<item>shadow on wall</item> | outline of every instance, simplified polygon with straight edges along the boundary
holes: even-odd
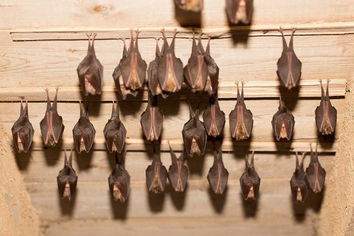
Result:
[[[306,218],[306,212],[308,209],[312,209],[316,214],[320,213],[326,189],[325,187],[322,192],[316,194],[310,191],[309,195],[305,202],[303,203],[298,203],[294,201],[293,200],[291,196],[290,195],[290,199],[292,203],[292,208],[295,219],[299,222],[303,222]]]

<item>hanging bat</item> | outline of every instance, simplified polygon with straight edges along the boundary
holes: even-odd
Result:
[[[83,104],[80,101],[80,117],[78,121],[72,130],[73,134],[74,145],[77,153],[80,153],[84,151],[87,153],[90,152],[94,142],[94,139],[96,131],[92,123],[90,122],[87,111]]]
[[[253,116],[252,112],[248,109],[246,107],[244,100],[244,93],[243,89],[245,83],[241,82],[242,87],[241,91],[241,95],[240,96],[239,86],[237,82],[237,102],[234,109],[230,112],[229,117],[230,125],[231,137],[237,140],[238,141],[246,140],[250,138],[252,132],[253,126]]]
[[[114,199],[114,200],[118,201],[118,200],[122,203],[126,202],[128,198],[130,191],[130,176],[126,169],[125,170],[124,162],[124,158],[121,154],[118,158],[118,154],[116,152],[115,157],[116,164],[111,174],[108,179],[109,188]]]
[[[203,124],[199,119],[199,109],[197,109],[195,113],[190,106],[190,120],[186,123],[184,125],[182,132],[184,147],[185,152],[190,156],[192,156],[195,154],[199,155],[203,155],[205,152],[207,141],[207,134]]]
[[[169,142],[168,142],[170,150],[171,158],[171,166],[169,167],[168,178],[169,176],[169,181],[174,191],[179,192],[183,192],[185,191],[188,179],[188,167],[184,165],[184,159],[183,154],[178,157],[176,155],[173,151],[171,146]]]
[[[160,153],[157,153],[157,144],[155,141],[153,144],[153,158],[152,164],[147,167],[146,172],[146,182],[148,191],[152,193],[157,194],[164,192],[167,180],[167,170],[166,168],[161,161],[160,157]]]
[[[315,152],[312,151],[312,147],[310,144],[311,152],[311,159],[309,165],[306,169],[306,181],[308,185],[308,186],[314,193],[318,193],[322,191],[324,187],[325,183],[326,172],[324,168],[323,169],[321,165],[318,158],[317,146],[316,144],[316,148]]]
[[[43,119],[41,120],[40,125],[41,132],[44,145],[50,147],[54,147],[59,141],[60,140],[65,127],[63,124],[63,120],[61,116],[58,114],[57,109],[57,101],[58,89],[56,89],[56,92],[53,104],[50,102],[48,89],[46,89],[47,101],[47,106],[45,115]]]
[[[297,29],[293,29],[289,45],[288,47],[283,33],[283,29],[281,27],[280,30],[282,36],[283,46],[283,50],[281,56],[278,61],[277,64],[277,73],[283,85],[288,89],[298,86],[300,80],[301,74],[302,63],[301,62],[297,57],[294,51],[293,44],[293,39],[294,33]]]
[[[89,44],[87,54],[85,58],[82,61],[77,68],[77,72],[81,88],[83,91],[84,96],[93,95],[101,95],[102,91],[103,79],[103,66],[97,58],[95,53],[94,42],[95,38],[97,34],[96,33],[87,34]]]
[[[106,124],[103,132],[104,134],[107,150],[111,153],[116,152],[121,153],[124,149],[125,145],[126,133],[127,133],[126,129],[120,119],[119,116],[117,109],[118,105],[114,104],[117,102],[113,102],[112,107],[112,112],[111,117]]]
[[[206,63],[208,67],[208,75],[206,83],[204,90],[206,92],[210,95],[208,96],[215,95],[216,95],[218,90],[219,74],[219,68],[215,61],[211,56],[210,49],[210,42],[211,38],[209,36],[208,41],[208,43],[204,54]]]
[[[229,22],[232,24],[237,24],[241,23],[246,24],[250,24],[251,22],[253,11],[253,0],[226,0],[226,11],[228,18]]]
[[[261,179],[255,169],[254,164],[254,151],[253,151],[250,159],[247,154],[245,161],[246,167],[244,172],[240,178],[240,183],[243,196],[245,200],[254,200],[257,198],[260,186]]]
[[[168,44],[166,35],[165,34],[165,30],[160,31],[162,32],[164,43],[162,49],[162,55],[159,61],[157,69],[157,75],[160,86],[163,92],[168,94],[177,92],[181,89],[183,81],[183,64],[181,60],[175,56],[175,40],[177,33],[176,29],[174,34],[173,39],[170,45]]]
[[[175,0],[176,5],[181,9],[187,11],[197,12],[201,12],[203,10],[204,0]]]
[[[156,44],[155,59],[151,62],[150,63],[148,69],[148,86],[150,93],[154,96],[158,95],[162,95],[163,98],[166,98],[167,96],[162,90],[160,85],[159,82],[157,74],[158,70],[158,65],[160,60],[162,56],[162,54],[160,51],[159,45],[158,44],[159,38],[156,38]]]
[[[306,173],[305,173],[303,164],[305,157],[306,153],[303,153],[302,158],[300,164],[299,161],[298,155],[296,152],[296,168],[290,181],[290,185],[292,193],[293,199],[297,202],[303,202],[306,200],[308,193],[308,187],[306,181]]]
[[[216,194],[223,194],[227,186],[228,178],[229,174],[227,170],[224,166],[224,164],[222,158],[222,154],[221,147],[219,147],[218,150],[214,150],[214,160],[213,165],[209,170],[208,176],[207,177],[211,190]]]
[[[32,125],[29,120],[28,109],[28,104],[26,100],[25,104],[24,106],[21,98],[21,102],[20,115],[18,119],[17,119],[12,128],[12,132],[14,145],[17,151],[17,152],[21,153],[22,152],[27,153],[29,150],[31,146],[33,138],[34,132],[33,126]]]
[[[115,69],[112,75],[116,85],[119,89],[124,100],[128,94],[135,96],[137,95],[139,90],[143,88],[146,79],[147,63],[143,60],[139,51],[138,44],[138,37],[140,32],[136,30],[136,36],[134,40],[133,32],[131,29],[131,37],[129,49],[127,51],[126,45],[124,40],[123,56],[118,65]]]
[[[327,80],[327,85],[326,94],[324,93],[324,89],[322,85],[322,81],[320,81],[321,83],[321,99],[320,106],[317,107],[315,111],[315,117],[317,128],[319,133],[323,135],[331,135],[335,133],[337,116],[337,111],[335,107],[333,107],[330,101],[329,94],[329,80]]]
[[[160,139],[162,131],[163,125],[163,115],[159,107],[158,106],[158,97],[149,95],[149,98],[148,105],[145,111],[142,113],[140,122],[145,138],[149,141],[155,141]]]
[[[295,123],[295,121],[294,117],[290,111],[286,107],[284,102],[280,98],[279,102],[279,106],[278,110],[274,115],[272,120],[272,124],[274,135],[277,141],[279,141],[282,139],[286,139],[287,141],[291,140],[291,139],[293,135],[293,131]]]
[[[224,127],[225,125],[225,113],[222,111],[220,109],[217,96],[213,95],[209,97],[209,104],[206,110],[204,111],[203,116],[204,126],[206,131],[209,136],[216,137],[222,136]]]
[[[67,156],[65,151],[64,150],[65,155],[64,166],[62,170],[61,169],[57,177],[57,181],[59,193],[61,197],[65,199],[66,197],[69,201],[74,196],[76,189],[78,178],[78,177],[75,171],[72,166],[72,150],[70,153],[69,160],[67,160]]]

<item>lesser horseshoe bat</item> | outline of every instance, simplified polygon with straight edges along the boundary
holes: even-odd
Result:
[[[75,193],[78,179],[78,177],[75,171],[72,166],[72,150],[70,153],[69,160],[67,160],[67,156],[65,151],[65,155],[64,166],[63,168],[59,173],[57,177],[57,182],[60,196],[63,198],[67,198],[68,200],[72,200],[71,199]]]
[[[251,22],[253,11],[253,0],[226,0],[226,12],[230,23],[233,24],[237,24],[241,23],[246,24],[250,24]]]
[[[32,125],[29,120],[28,109],[28,104],[26,100],[25,105],[24,105],[22,100],[21,98],[21,102],[20,115],[12,127],[13,142],[16,149],[19,153],[23,152],[26,153],[28,152],[31,146],[33,138],[34,132],[33,126]]]
[[[204,0],[175,0],[176,5],[183,10],[187,11],[200,12],[203,10]]]
[[[136,30],[136,36],[134,40],[133,31],[131,31],[131,37],[129,49],[126,48],[125,40],[123,40],[124,44],[123,52],[123,56],[118,65],[115,69],[112,76],[115,82],[116,86],[119,90],[124,100],[128,94],[135,96],[137,95],[139,90],[143,88],[146,78],[146,74],[147,66],[146,62],[142,58],[138,46],[138,37],[140,32]]]
[[[214,160],[213,165],[209,170],[207,178],[211,189],[215,194],[223,194],[227,186],[228,178],[229,174],[227,170],[224,166],[224,164],[222,158],[222,154],[221,147],[220,147],[216,150],[214,150]]]
[[[126,135],[127,132],[124,126],[119,117],[119,115],[117,109],[115,102],[113,102],[112,107],[112,112],[111,117],[108,121],[103,131],[105,139],[107,150],[111,153],[116,152],[120,153],[124,150]]]
[[[87,34],[89,42],[87,54],[77,68],[77,72],[81,88],[83,91],[84,96],[93,95],[101,95],[102,91],[103,79],[103,66],[97,58],[95,53],[94,42],[95,38],[97,34],[96,33]]]
[[[90,151],[93,145],[96,131],[92,123],[90,122],[87,111],[83,104],[80,101],[80,117],[78,121],[74,127],[72,131],[73,133],[74,144],[76,151],[76,152],[80,153],[84,151],[87,153]]]
[[[293,135],[293,128],[294,130],[295,121],[294,117],[290,111],[289,111],[285,105],[285,104],[280,97],[278,111],[275,113],[272,119],[272,124],[274,135],[276,140],[279,141],[282,139],[291,140],[291,139]]]
[[[170,165],[168,173],[169,181],[174,191],[179,192],[183,192],[186,188],[187,183],[188,179],[188,167],[184,165],[184,158],[182,153],[178,158],[176,155],[173,151],[171,146],[169,142],[168,142],[170,150],[171,158],[171,165]]]
[[[156,38],[156,44],[155,59],[151,62],[150,63],[148,69],[148,86],[150,93],[154,96],[158,95],[162,95],[163,99],[167,97],[167,94],[163,93],[163,92],[159,83],[158,76],[158,65],[160,60],[162,56],[162,54],[160,51],[158,43],[159,39],[160,38]]]
[[[311,159],[309,165],[306,169],[306,181],[308,185],[308,186],[314,193],[318,193],[322,191],[324,187],[325,183],[326,172],[324,168],[321,165],[318,158],[317,146],[316,144],[316,149],[314,153],[310,144],[311,152]]]
[[[209,136],[215,137],[222,136],[224,127],[225,125],[225,113],[220,109],[217,96],[213,95],[209,97],[209,104],[206,110],[204,111],[203,116],[204,126],[206,131]]]
[[[283,33],[283,29],[281,28],[280,27],[281,36],[282,34],[283,50],[281,56],[278,61],[277,64],[277,73],[283,85],[288,89],[290,89],[297,86],[298,85],[300,80],[301,74],[302,63],[301,62],[297,57],[294,51],[293,44],[293,38],[295,30],[293,28],[292,33],[290,41],[289,46],[287,44]]]
[[[113,169],[111,174],[108,179],[108,182],[111,193],[114,199],[115,200],[124,203],[128,198],[130,190],[130,176],[126,169],[125,169],[123,153],[118,156],[117,152],[115,155],[115,159],[116,163],[114,169]]]
[[[327,80],[327,83],[326,94],[324,93],[324,89],[322,85],[322,80],[321,83],[321,99],[320,106],[317,107],[315,111],[315,118],[318,132],[323,135],[330,135],[334,134],[336,128],[337,112],[336,108],[332,106],[329,96],[329,80]]]
[[[158,97],[156,96],[151,96],[149,93],[149,98],[148,105],[145,111],[142,113],[140,121],[145,138],[149,141],[155,141],[160,139],[162,131],[163,125],[163,115],[158,105]]]
[[[240,95],[239,86],[237,82],[237,102],[234,109],[230,112],[229,117],[230,125],[231,137],[237,140],[238,141],[246,140],[250,138],[252,132],[253,126],[253,116],[252,112],[248,109],[246,107],[244,100],[244,94],[243,89],[244,85],[242,81],[241,85],[242,85],[241,93]]]
[[[152,164],[147,167],[146,172],[146,183],[148,191],[153,193],[156,194],[164,192],[167,180],[167,175],[168,175],[166,167],[165,167],[161,161],[160,157],[160,153],[158,153],[157,148],[157,144],[158,145],[155,141],[153,144],[153,159]]]
[[[45,115],[43,119],[41,120],[40,125],[41,132],[44,145],[50,147],[54,147],[59,141],[61,137],[65,127],[63,124],[63,120],[61,116],[58,114],[57,109],[57,101],[58,89],[56,89],[56,92],[53,104],[50,102],[48,89],[46,89],[47,101],[47,106]]]
[[[303,164],[305,157],[306,153],[304,153],[303,152],[301,161],[299,162],[298,154],[296,152],[296,167],[292,177],[290,181],[290,185],[292,194],[294,200],[298,202],[303,202],[306,200],[308,193],[308,187],[306,181],[306,173],[305,173]]]
[[[240,183],[243,196],[245,200],[254,200],[257,198],[260,186],[261,179],[255,169],[254,164],[254,151],[253,151],[250,159],[248,155],[245,158],[245,165],[246,167],[244,172],[240,178]]]

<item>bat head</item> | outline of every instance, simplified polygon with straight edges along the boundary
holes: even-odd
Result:
[[[284,102],[280,99],[279,102],[280,104],[278,110],[274,115],[272,120],[272,124],[274,135],[276,140],[279,141],[282,139],[288,140],[288,141],[292,139],[293,133],[293,129],[295,124],[295,120],[294,117],[290,111],[286,107]]]
[[[155,145],[157,144],[153,144],[153,150],[154,159],[152,162],[152,164],[147,167],[146,172],[146,182],[148,191],[152,193],[157,194],[164,192],[167,180],[167,170],[166,168],[161,161],[159,153],[156,152],[156,148]]]
[[[64,166],[63,168],[59,173],[57,177],[57,181],[59,193],[62,198],[66,198],[70,200],[75,193],[77,184],[78,177],[75,171],[72,166],[72,150],[70,153],[69,160],[67,160],[67,156],[65,151],[65,155]]]
[[[97,34],[95,33],[87,34],[88,40],[88,49],[86,57],[80,63],[77,68],[77,72],[81,88],[83,91],[84,96],[93,95],[99,95],[102,93],[103,75],[103,66],[97,58],[95,52],[94,45],[94,41]]]
[[[229,174],[223,163],[222,156],[221,148],[220,148],[216,151],[214,151],[214,161],[212,166],[209,170],[207,178],[211,189],[215,194],[223,194],[227,186],[228,178]]]
[[[119,161],[118,159],[118,155],[116,152],[116,164],[111,174],[108,179],[108,182],[111,193],[114,199],[115,200],[124,203],[128,198],[130,190],[130,176],[126,169],[125,169],[123,161]]]
[[[237,24],[241,23],[246,24],[250,24],[251,22],[253,11],[253,0],[226,0],[226,10],[230,24]]]
[[[258,174],[255,169],[254,164],[254,151],[253,151],[250,159],[248,156],[245,159],[246,167],[244,172],[240,178],[240,183],[243,196],[245,200],[253,200],[257,198],[259,190],[261,180]]]
[[[204,126],[206,131],[209,136],[216,137],[220,136],[223,134],[223,130],[225,125],[225,113],[220,109],[217,97],[215,95],[211,95],[209,99],[209,104],[206,110],[204,111],[203,116]]]
[[[188,179],[188,167],[184,165],[184,161],[183,154],[178,157],[176,155],[173,151],[171,145],[170,147],[170,143],[168,143],[169,145],[171,157],[171,165],[169,168],[168,177],[172,187],[176,192],[183,192],[185,191]]]
[[[201,12],[203,9],[204,0],[175,0],[176,5],[183,10],[188,11],[197,12]]]
[[[120,120],[119,116],[116,105],[113,101],[112,107],[112,111],[111,120],[110,118],[105,126],[103,133],[104,133],[107,150],[111,153],[116,152],[120,153],[124,150],[126,135],[127,132],[123,124]]]
[[[157,96],[151,96],[150,94],[149,98],[149,102],[147,107],[145,111],[142,113],[140,121],[143,131],[145,138],[149,141],[156,141],[160,139],[162,131],[163,125],[163,115],[161,111],[158,106],[158,100]]]
[[[308,189],[306,181],[306,174],[304,170],[303,163],[306,153],[303,153],[302,158],[300,163],[299,160],[298,155],[296,152],[296,167],[292,177],[290,181],[290,185],[292,193],[293,199],[297,202],[303,202],[306,200],[308,193]]]
[[[87,153],[90,151],[93,145],[96,131],[93,125],[90,121],[87,112],[87,110],[81,102],[80,103],[80,117],[73,129],[73,133],[74,145],[77,152],[80,153],[84,151]]]
[[[19,117],[14,124],[12,128],[12,132],[14,145],[16,149],[19,153],[23,152],[26,153],[28,152],[31,146],[33,138],[34,132],[33,126],[32,125],[29,120],[28,111],[28,105],[27,100],[24,106],[22,99],[21,103],[20,115]]]
[[[310,144],[311,152],[311,159],[309,165],[306,169],[306,181],[308,185],[308,186],[314,193],[318,193],[322,191],[324,187],[325,183],[326,172],[324,168],[323,169],[321,165],[318,158],[317,146],[316,144],[316,148],[315,152],[312,151],[312,147]]]

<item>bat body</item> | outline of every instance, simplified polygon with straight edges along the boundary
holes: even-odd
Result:
[[[97,58],[95,53],[94,42],[95,38],[97,34],[93,33],[94,34],[87,34],[89,43],[86,57],[84,58],[77,68],[77,72],[81,88],[83,91],[84,96],[93,95],[101,95],[102,91],[103,79],[103,66]]]
[[[65,153],[64,168],[60,171],[57,177],[57,181],[59,193],[62,198],[66,198],[70,201],[76,191],[77,181],[78,181],[78,177],[75,171],[72,166],[72,151],[70,154],[69,160],[67,160],[66,151]]]
[[[280,104],[278,110],[274,115],[272,120],[272,124],[274,135],[276,140],[279,141],[282,139],[284,139],[288,141],[292,139],[295,122],[294,116],[292,114],[287,108],[282,100],[280,98],[279,102]]]
[[[93,145],[96,131],[92,123],[90,122],[87,111],[83,104],[80,101],[80,117],[73,129],[73,135],[74,145],[77,153],[80,153],[84,151],[87,153],[90,151]]]
[[[116,106],[116,105],[113,101],[112,108],[112,113],[111,117],[106,124],[103,132],[104,134],[107,150],[111,153],[116,152],[120,153],[124,150],[126,135],[127,132],[124,126],[119,117],[118,112]]]
[[[306,174],[304,170],[303,163],[305,157],[305,153],[304,152],[300,164],[297,153],[296,154],[296,168],[290,181],[290,185],[292,194],[294,201],[299,202],[304,202],[306,199],[308,195],[308,188],[306,180]]]
[[[126,49],[125,40],[124,43],[123,55],[118,65],[115,69],[112,75],[116,85],[122,96],[124,100],[128,94],[135,96],[137,95],[139,90],[143,88],[146,79],[147,63],[143,60],[139,51],[138,45],[138,41],[139,31],[136,31],[136,37],[134,40],[133,31],[131,31],[131,38],[130,45],[128,50]]]
[[[145,111],[142,113],[140,122],[142,127],[145,138],[149,141],[155,141],[160,139],[162,131],[163,125],[163,115],[159,107],[158,106],[158,100],[157,96],[151,96],[150,94],[148,105]]]
[[[158,78],[158,67],[162,54],[160,51],[158,43],[159,39],[156,39],[156,44],[155,59],[151,62],[150,63],[148,69],[148,86],[150,93],[154,96],[158,95],[162,95],[163,98],[165,98],[168,96],[162,91]]]
[[[311,146],[311,159],[309,165],[306,169],[306,181],[308,185],[308,186],[314,193],[318,193],[322,191],[324,187],[325,183],[326,172],[324,168],[321,165],[318,158],[317,148],[317,144],[316,146],[316,150],[314,153]]]
[[[21,99],[21,104],[20,115],[19,117],[14,124],[12,128],[13,142],[16,150],[20,153],[22,152],[27,153],[29,150],[31,146],[33,138],[34,132],[33,126],[32,125],[29,120],[28,111],[28,105],[27,100],[24,106],[22,101]]]
[[[230,125],[231,137],[237,140],[238,141],[246,140],[250,138],[252,132],[253,126],[253,116],[252,112],[248,109],[247,109],[244,101],[243,82],[242,85],[241,96],[239,91],[238,84],[237,85],[237,102],[234,109],[230,112],[229,117]]]
[[[246,24],[250,24],[251,22],[253,11],[253,0],[226,0],[226,11],[228,18],[229,22],[232,24],[237,24],[241,23]]]
[[[329,80],[327,80],[327,86],[326,93],[325,95],[324,90],[322,86],[322,80],[321,83],[321,99],[320,106],[317,107],[315,111],[315,118],[318,132],[323,135],[331,135],[335,133],[337,117],[337,111],[335,107],[333,107],[330,101],[329,94]]]
[[[228,178],[229,174],[227,170],[224,166],[223,160],[222,159],[222,155],[221,148],[220,148],[216,151],[214,151],[214,160],[213,165],[209,170],[207,178],[211,189],[215,194],[223,194],[227,186]]]
[[[225,125],[225,113],[220,109],[218,101],[217,96],[212,95],[209,99],[209,104],[206,110],[204,111],[203,116],[204,126],[206,131],[209,136],[216,137],[222,136],[224,127]]]
[[[40,125],[41,132],[44,145],[50,147],[54,147],[59,141],[61,137],[64,130],[63,120],[61,116],[58,114],[57,109],[57,99],[58,89],[56,89],[56,94],[52,105],[49,98],[49,94],[48,90],[46,90],[47,98],[47,106],[45,115],[43,119],[41,120]]]
[[[152,193],[157,194],[164,192],[167,181],[168,175],[166,167],[162,163],[160,158],[160,154],[156,152],[156,146],[155,148],[156,143],[154,143],[153,146],[153,158],[152,164],[147,167],[146,172],[146,183],[148,191]]]
[[[123,160],[119,160],[118,158],[118,154],[116,152],[116,164],[111,174],[108,179],[108,182],[111,193],[114,199],[114,200],[119,201],[123,203],[127,200],[130,192],[130,176],[126,169],[125,170],[124,162]]]
[[[179,192],[184,192],[186,188],[189,173],[188,172],[188,167],[184,165],[184,159],[183,154],[178,157],[176,155],[169,144],[171,156],[171,166],[169,167],[168,178],[169,176],[169,181],[174,191]]]
[[[261,179],[255,169],[254,164],[254,152],[253,152],[251,157],[249,161],[248,155],[245,159],[246,165],[245,171],[240,178],[240,183],[243,196],[245,200],[254,200],[257,198],[260,186]]]
[[[183,10],[188,11],[197,12],[201,12],[203,9],[204,4],[204,0],[175,0],[176,5]]]
[[[298,86],[300,80],[301,74],[302,63],[301,62],[297,57],[294,51],[293,44],[293,38],[295,30],[296,29],[293,29],[290,41],[289,46],[287,44],[283,33],[283,29],[280,29],[281,35],[282,35],[283,49],[281,56],[278,61],[277,64],[277,72],[278,76],[280,79],[282,84],[288,89]]]

